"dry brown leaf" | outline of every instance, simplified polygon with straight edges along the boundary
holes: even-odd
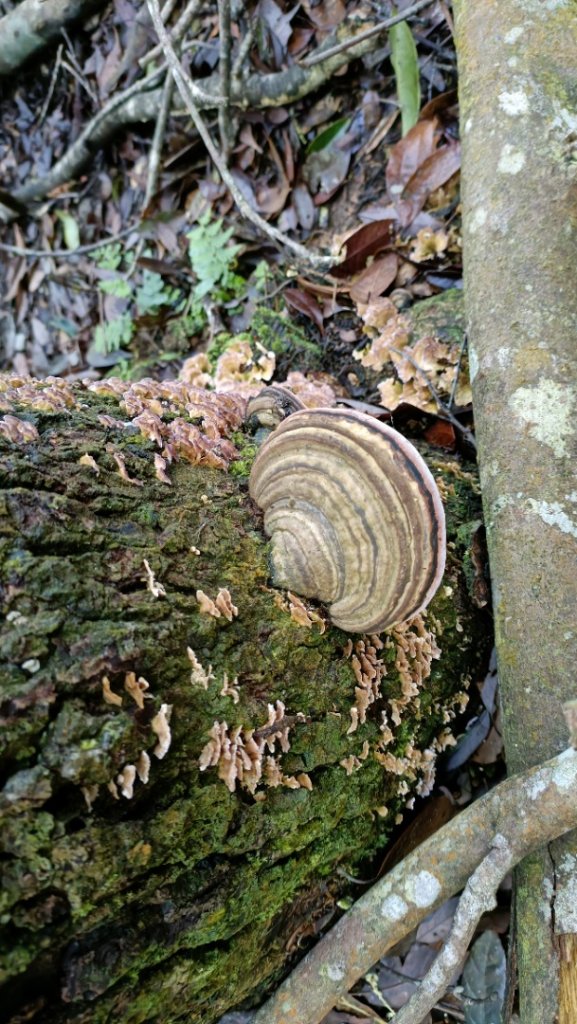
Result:
[[[394,282],[397,274],[399,260],[396,253],[390,252],[376,260],[356,277],[348,292],[355,302],[368,303],[373,299],[382,295]]]

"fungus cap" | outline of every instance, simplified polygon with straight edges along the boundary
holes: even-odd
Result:
[[[255,396],[248,401],[246,413],[246,421],[253,419],[260,425],[270,428],[276,428],[284,419],[305,407],[298,397],[287,388],[280,385],[271,385],[264,388]]]
[[[349,632],[377,632],[410,618],[426,606],[438,588],[444,571],[446,549],[444,512],[436,481],[416,448],[397,431],[364,414],[342,409],[315,409],[296,412],[283,421],[260,448],[250,476],[250,496],[264,512],[265,532],[271,537],[274,583],[304,596],[326,603],[333,624]]]

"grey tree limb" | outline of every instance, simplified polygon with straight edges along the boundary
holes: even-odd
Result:
[[[542,4],[536,0],[505,0],[496,6],[459,1],[455,7],[462,125],[465,283],[474,407],[493,591],[497,649],[503,706],[507,764],[516,772],[560,751],[567,733],[561,706],[575,697],[577,578],[577,491],[574,478],[577,449],[577,290],[574,286],[576,243],[575,201],[577,182],[574,58],[577,47],[577,12],[574,3]],[[524,1024],[572,1024],[577,1018],[577,834],[529,857],[517,872],[518,951],[521,1015]]]
[[[87,18],[95,10],[104,5],[102,0],[24,0],[0,20],[0,37],[2,44],[0,51],[0,77],[11,75],[23,64],[59,36],[64,26]]]
[[[468,948],[482,915],[495,907],[497,889],[513,865],[512,852],[506,839],[496,834],[490,850],[469,879],[461,897],[455,914],[451,932],[433,964],[410,999],[395,1016],[392,1024],[420,1024],[446,992],[452,977],[465,959]]]
[[[318,1024],[334,1005],[371,966],[414,929],[428,913],[464,887],[479,865],[489,854],[497,834],[502,836],[510,851],[510,863],[514,864],[546,843],[577,826],[577,752],[570,747],[550,762],[509,779],[469,807],[422,844],[363,895],[328,934],[317,944],[256,1014],[253,1024]]]

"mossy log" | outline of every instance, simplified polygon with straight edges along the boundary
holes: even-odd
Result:
[[[49,381],[41,384],[11,383],[0,399],[0,597],[4,619],[0,629],[2,772],[0,819],[2,890],[0,962],[4,1019],[15,1021],[134,1024],[178,1021],[211,1023],[232,1005],[264,994],[346,885],[337,868],[350,872],[382,846],[410,796],[430,784],[432,760],[449,739],[447,731],[485,648],[487,623],[469,599],[464,570],[470,530],[480,514],[476,478],[447,455],[427,453],[446,503],[450,544],[446,578],[424,620],[374,639],[349,636],[304,614],[270,584],[267,543],[246,486],[253,440],[234,433],[239,456],[228,471],[179,459],[162,471],[154,461],[157,444],[130,420],[122,396]],[[213,601],[221,590],[228,590],[239,615],[207,615],[196,597],[200,589]],[[365,713],[355,731],[350,712],[364,686]],[[215,722],[222,740],[218,765],[206,765],[217,746]],[[204,459],[219,455],[215,440],[206,444]]]

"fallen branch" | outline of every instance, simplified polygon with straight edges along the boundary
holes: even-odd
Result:
[[[390,1024],[420,1024],[423,1019],[444,995],[456,970],[463,962],[481,916],[495,907],[497,888],[514,865],[511,849],[506,839],[499,834],[494,837],[491,850],[481,862],[467,883],[458,904],[450,934],[438,956],[412,996],[396,1015]]]
[[[97,8],[104,6],[103,0],[24,0],[0,20],[0,37],[2,44],[0,55],[0,77],[12,75],[22,64],[60,35],[63,26],[86,18]]]
[[[418,0],[420,1],[401,12],[366,29],[358,35],[356,39],[344,41],[331,47],[325,51],[324,55],[314,54],[300,61],[302,67],[312,67],[324,59],[343,53],[362,40],[369,40],[397,24],[407,20],[426,7],[431,5],[434,0]]]
[[[77,177],[99,149],[107,145],[114,136],[129,124],[150,122],[156,119],[162,98],[162,88],[152,88],[167,69],[165,63],[145,79],[138,81],[111,100],[85,127],[78,138],[71,144],[62,158],[42,178],[34,178],[12,192],[11,203],[20,205],[43,199],[54,189]],[[343,22],[332,38],[321,45],[316,52],[324,57],[315,67],[310,69],[297,65],[279,72],[263,75],[256,72],[242,80],[234,75],[231,84],[230,104],[241,109],[275,107],[295,102],[319,88],[347,63],[376,49],[379,40],[372,38],[355,44],[350,52],[326,58],[323,54],[332,41],[350,37],[352,25]],[[203,96],[194,101],[198,110],[212,109],[218,106],[218,99],[221,95],[220,78],[217,73],[203,80]],[[3,217],[4,221],[13,220],[16,211],[7,204]]]
[[[509,864],[514,865],[530,853],[577,826],[577,752],[571,747],[543,765],[508,779],[452,820],[395,867],[354,905],[328,934],[317,944],[254,1017],[254,1024],[317,1024],[362,975],[394,946],[413,930],[433,909],[461,890],[491,851],[496,835],[502,836],[510,851]]]
[[[229,190],[240,213],[271,240],[292,251],[301,262],[328,268],[334,264],[334,257],[317,254],[307,249],[284,234],[280,230],[269,224],[251,207],[240,191],[222,156],[219,152],[196,104],[197,89],[192,88],[193,83],[185,73],[171,42],[161,18],[158,0],[147,0],[148,8],[156,31],[162,44],[169,67],[177,87],[193,122],[222,180]]]

